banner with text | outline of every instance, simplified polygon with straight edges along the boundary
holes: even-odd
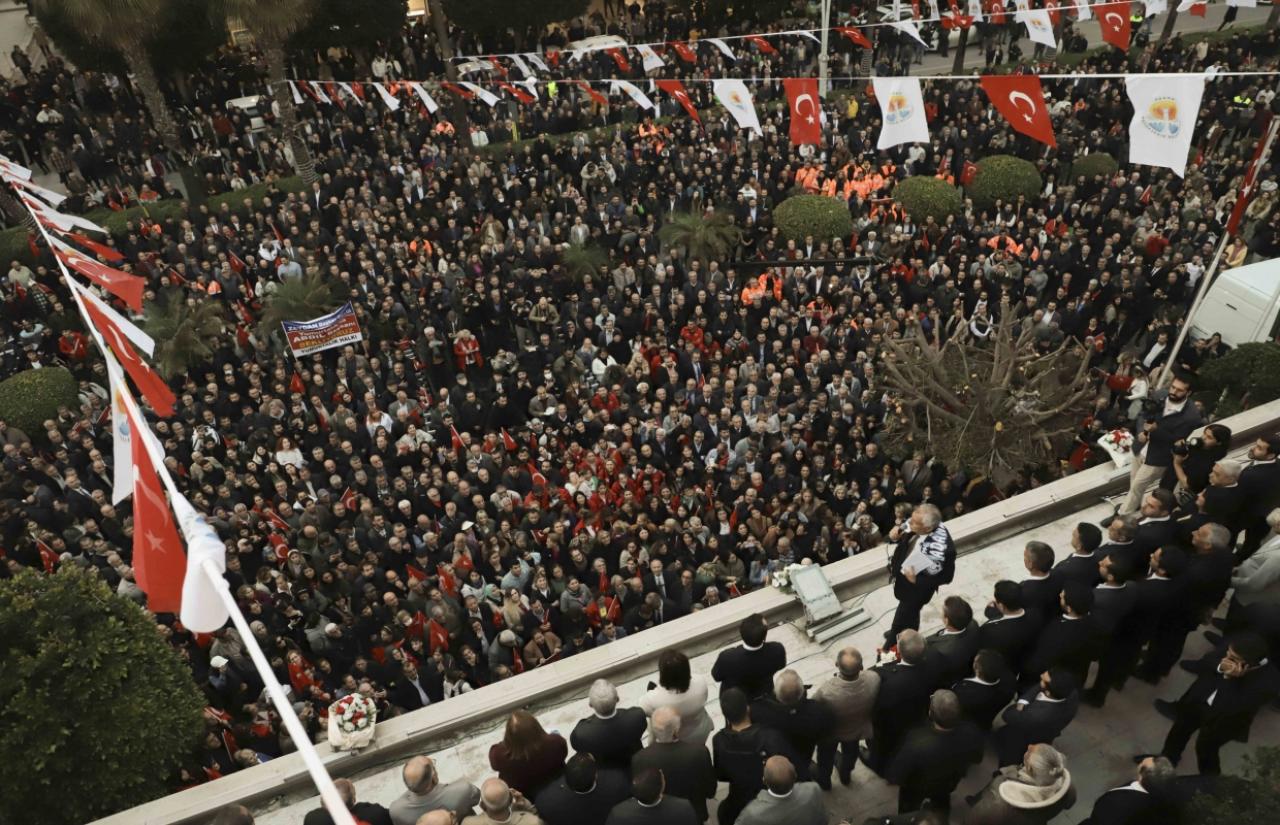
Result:
[[[363,337],[352,304],[348,303],[331,313],[309,321],[283,321],[282,325],[290,348],[294,356],[298,357],[361,341]]]

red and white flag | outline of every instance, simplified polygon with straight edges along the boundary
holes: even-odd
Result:
[[[680,80],[672,79],[660,79],[655,82],[659,88],[666,92],[679,102],[688,114],[701,125],[701,121],[697,110],[693,104],[688,92]]]
[[[450,425],[451,445],[452,449],[456,451],[464,449],[464,443],[460,435],[455,426]]]
[[[863,48],[872,48],[872,43],[858,28],[845,26],[839,26],[834,28],[838,33],[847,38],[855,44]]]
[[[501,432],[502,442],[504,447],[508,452],[512,452],[516,450],[518,445],[514,438],[509,434],[505,428],[501,428]]]
[[[140,313],[143,308],[143,295],[146,281],[141,277],[112,268],[88,257],[54,237],[50,236],[53,253],[65,266],[80,273],[123,301],[133,310]]]
[[[1129,0],[1118,0],[1120,1],[1097,6],[1098,19],[1103,40],[1127,53],[1131,40],[1130,3]]]
[[[350,512],[355,512],[358,507],[358,500],[354,491],[348,486],[340,497],[340,501]]]
[[[1234,236],[1238,234],[1246,208],[1253,196],[1256,187],[1259,162],[1267,144],[1275,139],[1275,134],[1280,124],[1280,120],[1268,113],[1266,126],[1263,131],[1263,138],[1259,140],[1243,182],[1238,197],[1230,215],[1226,228],[1229,235]]]
[[[763,37],[759,35],[748,35],[745,39],[755,45],[762,54],[777,54],[777,49]]]
[[[679,57],[686,62],[693,64],[697,63],[696,55],[692,48],[685,42],[676,41],[670,44]]]
[[[154,613],[178,613],[181,606],[183,585],[186,574],[186,556],[161,482],[146,442],[146,423],[138,418],[134,409],[129,405],[129,427],[134,436],[131,440],[133,472],[134,519],[133,566],[136,582],[146,595],[148,608]]]
[[[1051,121],[1044,98],[1040,79],[1034,75],[983,75],[980,80],[983,89],[997,110],[1016,131],[1052,147],[1057,147]]]
[[[821,144],[821,129],[818,86],[817,78],[784,78],[783,83],[789,103],[790,130],[790,140],[793,145]]]
[[[592,88],[589,82],[584,80],[575,80],[574,83],[584,90],[584,91],[593,102],[600,105],[607,105],[608,101],[606,97],[599,92]]]
[[[163,417],[173,416],[176,397],[165,382],[138,354],[134,347],[135,343],[149,355],[154,351],[154,341],[134,325],[122,317],[83,287],[75,284],[75,292],[99,341],[110,349],[143,396],[157,413]]]

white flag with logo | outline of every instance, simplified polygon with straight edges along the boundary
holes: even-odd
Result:
[[[727,59],[735,61],[737,59],[734,53],[724,40],[717,38],[706,38],[705,41],[711,44],[719,50]]]
[[[984,19],[983,6],[981,0],[968,0],[967,15],[973,18],[975,22],[982,22]]]
[[[752,96],[742,80],[734,79],[718,79],[713,81],[713,91],[715,96],[734,118],[740,128],[751,131],[759,135],[763,134]]]
[[[1166,0],[1144,0],[1145,12],[1145,17],[1153,17],[1166,11],[1168,5]]]
[[[634,47],[642,57],[643,65],[643,70],[646,72],[657,70],[664,67],[665,63],[651,46],[641,44]]]
[[[655,105],[651,99],[640,89],[630,82],[621,80],[614,80],[612,83],[612,90],[625,92],[635,103],[645,110],[654,109]]]
[[[113,476],[111,501],[113,505],[118,504],[132,494],[134,482],[131,430],[128,415],[122,395],[127,390],[122,369],[110,352],[103,350],[107,368],[111,401],[111,422],[113,441]]]
[[[1073,0],[1078,16],[1078,21],[1083,21],[1091,19],[1093,15],[1089,4],[1089,0]]]
[[[912,77],[873,77],[872,81],[876,99],[881,111],[882,127],[877,146],[881,150],[904,143],[929,143],[929,134],[919,78]]]
[[[204,569],[204,561],[210,562],[216,574],[224,574],[226,567],[226,547],[214,529],[180,492],[173,491],[170,498],[176,519],[186,545],[187,563],[183,584],[180,618],[187,630],[203,633],[211,633],[221,628],[229,618],[228,610],[217,592],[222,583],[209,576]]]
[[[1166,74],[1155,76],[1131,76],[1126,78],[1126,91],[1135,111],[1129,127],[1130,142],[1129,163],[1171,168],[1180,177],[1184,176],[1205,84],[1205,75],[1179,76]]]
[[[1056,40],[1052,21],[1048,11],[1043,9],[1025,11],[1022,22],[1026,25],[1029,38],[1034,42],[1044,45],[1050,48],[1056,48]]]

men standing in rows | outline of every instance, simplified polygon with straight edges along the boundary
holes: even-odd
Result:
[[[633,773],[649,769],[660,770],[666,781],[666,794],[690,801],[701,824],[708,818],[707,800],[716,796],[717,779],[709,750],[704,745],[679,741],[680,715],[674,707],[664,706],[654,712],[652,720],[653,742],[635,755],[630,766]]]
[[[1008,579],[996,582],[992,601],[987,605],[986,614],[989,620],[980,628],[979,643],[981,649],[991,649],[1001,653],[1010,666],[1016,668],[1024,652],[1035,640],[1040,628],[1040,618],[1024,608],[1021,585]]]
[[[1043,672],[1061,667],[1074,675],[1078,684],[1083,684],[1098,640],[1097,633],[1091,617],[1094,600],[1094,588],[1079,581],[1071,581],[1063,590],[1059,597],[1060,611],[1046,623],[1021,663],[1019,685],[1028,686],[1038,681]]]
[[[1091,588],[1099,582],[1099,555],[1097,551],[1102,543],[1102,531],[1093,523],[1081,522],[1074,528],[1071,542],[1073,552],[1054,567],[1053,572],[1059,586],[1064,589],[1072,582],[1079,582]]]
[[[575,751],[593,754],[599,767],[629,770],[633,756],[642,748],[642,738],[648,726],[648,720],[642,708],[617,708],[619,697],[615,686],[606,679],[598,679],[591,686],[588,696],[588,704],[594,715],[578,722],[571,733],[570,741]]]
[[[549,825],[604,825],[615,806],[629,797],[631,792],[628,772],[600,767],[589,753],[577,753],[568,760],[561,778],[546,787],[536,796],[537,815]]]
[[[788,751],[800,782],[810,782],[813,775],[812,760],[817,743],[830,735],[833,723],[833,714],[827,705],[806,696],[806,687],[796,670],[783,670],[777,680],[773,697],[760,699],[751,704],[751,715],[754,720],[781,733],[788,744]]]
[[[766,696],[772,691],[774,675],[786,666],[786,651],[782,643],[766,641],[767,627],[764,617],[754,614],[742,620],[739,630],[742,641],[742,645],[722,651],[718,656],[711,671],[712,678],[721,684],[721,691],[730,688],[739,688],[752,700]]]
[[[1246,505],[1241,515],[1244,523],[1244,543],[1240,551],[1241,558],[1246,558],[1256,550],[1270,533],[1266,522],[1268,514],[1280,504],[1280,450],[1280,434],[1257,439],[1249,452],[1249,459],[1240,476],[1239,482]]]
[[[934,687],[934,677],[926,665],[924,639],[916,630],[903,630],[897,637],[897,659],[877,666],[871,670],[879,675],[881,682],[872,716],[873,738],[864,760],[873,771],[881,774],[907,734],[926,715],[929,697]]]
[[[472,813],[480,798],[480,790],[473,785],[464,782],[440,783],[433,760],[425,755],[410,758],[402,770],[402,780],[407,790],[390,805],[389,810],[394,825],[415,825],[420,817],[430,811],[444,809],[450,811],[460,820]]]
[[[788,754],[787,743],[778,732],[752,721],[747,697],[741,689],[731,688],[720,693],[720,707],[725,719],[725,728],[715,734],[712,740],[713,759],[718,779],[729,783],[728,795],[720,803],[717,810],[718,825],[733,825],[739,814],[763,787],[763,770],[766,760],[771,756]]]
[[[861,743],[872,736],[871,718],[880,686],[880,675],[874,671],[864,671],[861,653],[857,649],[850,647],[840,651],[836,658],[836,673],[820,685],[814,692],[814,698],[828,706],[834,718],[830,735],[818,744],[816,782],[825,790],[831,789],[831,770],[835,767],[841,783],[848,787],[858,756]],[[838,764],[836,760],[837,749],[839,754]]]
[[[941,511],[933,504],[921,504],[914,509],[908,522],[890,531],[890,540],[897,543],[890,564],[890,572],[898,605],[891,625],[885,634],[885,648],[892,646],[901,630],[918,628],[921,609],[930,601],[940,586],[950,583],[954,575],[956,548],[950,533],[942,523]]]
[[[1033,612],[1040,622],[1048,617],[1056,614],[1058,610],[1058,598],[1062,588],[1053,572],[1055,557],[1053,548],[1044,542],[1032,541],[1025,546],[1023,560],[1028,576],[1020,582],[1024,608]]]
[[[926,660],[935,673],[939,684],[949,685],[967,675],[971,670],[973,658],[980,648],[980,629],[973,617],[973,612],[967,601],[957,596],[950,596],[944,600],[942,612],[944,627],[926,639]]]
[[[1059,669],[1042,674],[1040,684],[1028,691],[1003,713],[1004,726],[993,734],[993,741],[1000,766],[1016,764],[1021,761],[1029,744],[1051,744],[1074,718],[1078,709],[1079,699],[1076,680],[1069,672]]]
[[[635,773],[632,782],[632,797],[617,804],[606,821],[606,825],[697,825],[698,821],[692,805],[686,800],[665,794],[665,779],[661,771],[654,769],[645,769]]]
[[[791,762],[785,756],[772,756],[765,763],[763,774],[764,789],[746,807],[738,818],[739,825],[827,825],[828,817],[820,789],[817,783],[798,781],[797,772]]]
[[[971,766],[982,760],[986,740],[979,728],[964,718],[958,699],[951,690],[937,690],[930,698],[927,721],[911,732],[890,762],[884,778],[899,786],[899,813],[918,810],[927,799],[931,807],[944,811],[950,810],[950,796]]]
[[[996,716],[1017,695],[1014,675],[1009,669],[998,652],[991,650],[982,650],[975,657],[973,664],[974,675],[957,682],[953,688],[965,716],[983,730],[988,732],[992,727]]]

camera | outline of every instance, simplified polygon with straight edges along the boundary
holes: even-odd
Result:
[[[1174,444],[1171,449],[1173,454],[1179,456],[1187,456],[1194,449],[1198,449],[1202,444],[1201,438],[1189,438],[1182,442]]]
[[[1158,417],[1158,414],[1162,411],[1163,403],[1154,399],[1146,398],[1141,401],[1141,412],[1144,417],[1149,418]]]

